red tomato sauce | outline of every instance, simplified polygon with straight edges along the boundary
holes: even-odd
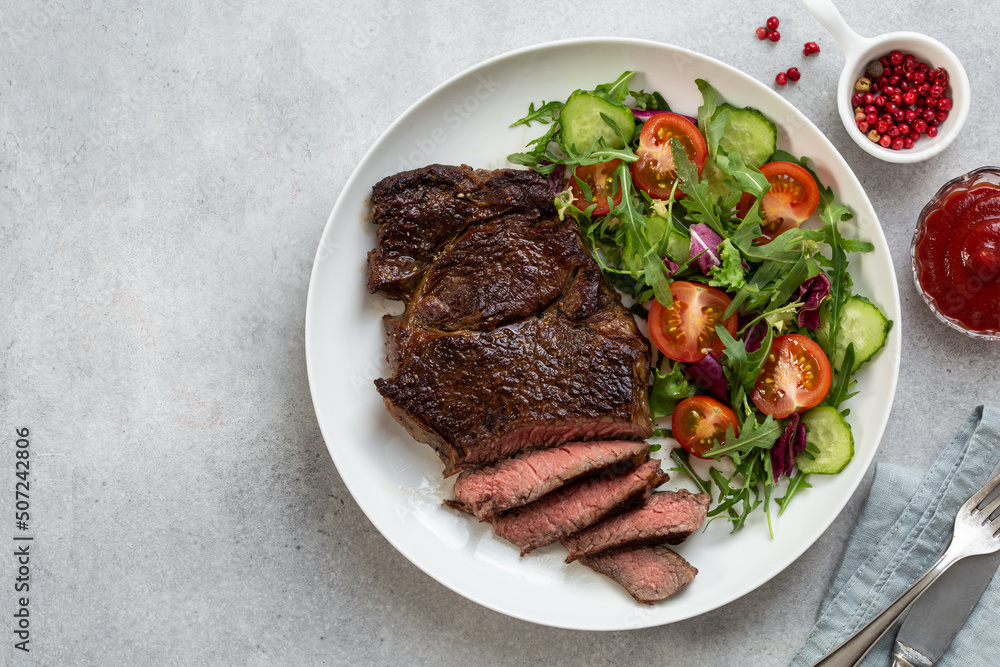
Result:
[[[936,203],[932,202],[914,244],[913,255],[916,277],[925,294],[930,297],[940,313],[973,332],[988,334],[1000,333],[1000,185],[992,182],[979,182],[974,178],[941,193]],[[997,180],[995,175],[989,180]]]

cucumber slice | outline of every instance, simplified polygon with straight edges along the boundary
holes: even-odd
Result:
[[[802,421],[806,426],[806,440],[820,450],[811,459],[803,453],[796,458],[796,464],[799,470],[805,473],[832,474],[840,472],[854,456],[854,438],[850,427],[838,410],[828,406],[821,406],[811,409],[802,415]]]
[[[678,230],[674,224],[670,224],[667,233],[667,253],[673,260],[679,264],[687,260],[690,254],[690,238]]]
[[[839,314],[840,326],[836,344],[835,359],[831,360],[835,369],[841,368],[848,345],[854,343],[855,359],[851,373],[857,372],[861,365],[870,359],[885,345],[891,324],[876,306],[862,296],[851,296],[842,306]],[[821,328],[817,335],[821,342],[828,350],[829,322],[828,309],[824,308],[821,317]]]
[[[724,109],[729,111],[728,121],[719,144],[727,153],[739,151],[745,164],[754,168],[759,168],[769,160],[776,148],[776,129],[775,124],[757,110],[749,107],[740,109],[724,103],[718,107],[713,117],[717,117]]]
[[[576,153],[581,153],[591,147],[599,138],[603,138],[609,148],[622,148],[631,140],[634,133],[635,125],[633,114],[629,108],[587,92],[577,92],[572,95],[561,109],[560,120],[563,145]],[[602,113],[616,123],[625,135],[624,141],[614,128],[602,118]]]
[[[646,237],[651,247],[658,250],[658,254],[665,254],[672,260],[680,264],[688,259],[690,242],[689,237],[679,230],[677,225],[657,215],[651,215],[646,218]]]

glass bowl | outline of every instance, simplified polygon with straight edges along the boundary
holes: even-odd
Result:
[[[1000,340],[1000,322],[994,327],[972,328],[947,312],[953,312],[949,305],[961,307],[974,298],[994,282],[995,276],[989,276],[985,282],[974,278],[970,283],[967,294],[961,294],[956,290],[948,291],[945,301],[950,303],[942,303],[924,287],[921,280],[925,270],[918,256],[918,247],[928,234],[928,221],[932,215],[940,211],[953,196],[963,196],[978,186],[994,186],[1000,193],[1000,167],[982,167],[946,182],[923,208],[919,214],[916,228],[911,245],[911,260],[915,285],[918,292],[937,318],[952,328],[976,339],[989,340]]]

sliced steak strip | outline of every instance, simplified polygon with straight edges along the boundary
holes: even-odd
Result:
[[[689,583],[699,572],[678,554],[663,545],[606,552],[582,558],[581,562],[592,569],[609,577],[624,588],[638,602],[648,604],[667,598]]]
[[[584,530],[564,538],[562,542],[569,552],[567,562],[610,549],[667,544],[678,544],[703,525],[711,499],[708,494],[691,494],[685,490],[654,493],[642,506],[608,518]]]
[[[580,476],[601,469],[625,471],[633,469],[647,457],[649,446],[643,441],[599,441],[595,442],[575,442],[548,449],[530,452],[511,459],[504,460],[491,467],[463,471],[456,480],[454,490],[456,503],[466,508],[482,521],[497,513],[527,504]]]
[[[595,523],[605,516],[644,501],[652,492],[654,488],[666,479],[666,474],[660,471],[660,460],[649,460],[629,472],[618,475],[601,475],[581,480],[556,490],[527,505],[509,510],[490,519],[496,534],[521,548],[521,555],[550,544]]]

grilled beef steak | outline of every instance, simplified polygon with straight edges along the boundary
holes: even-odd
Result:
[[[653,546],[605,552],[582,558],[581,562],[596,571],[609,577],[626,589],[633,598],[640,603],[649,604],[669,597],[693,580],[698,571],[679,555],[667,547]]]
[[[372,213],[380,243],[368,256],[368,289],[405,301],[404,314],[386,317],[387,353],[392,378],[375,380],[389,410],[415,439],[432,445],[443,459],[446,475],[509,457],[525,450],[549,447],[576,440],[646,438],[653,430],[647,394],[650,347],[584,247],[575,223],[556,219],[547,182],[536,173],[516,170],[476,171],[470,168],[435,165],[385,178],[373,188]]]
[[[645,501],[651,494],[654,488],[667,479],[667,475],[660,470],[660,461],[652,459],[623,474],[603,474],[575,482],[554,491],[529,504],[491,517],[490,521],[496,534],[521,548],[522,556],[536,548],[546,546],[595,523],[607,515]]]
[[[463,471],[456,480],[454,488],[455,503],[471,512],[482,521],[497,513],[529,503],[580,476],[598,470],[615,469],[621,465],[623,470],[633,469],[647,457],[649,446],[643,441],[598,441],[571,443],[548,449],[532,451],[481,469]]]
[[[708,494],[691,494],[684,489],[679,491],[654,493],[642,506],[608,518],[584,530],[564,538],[562,542],[569,552],[567,562],[603,551],[616,548],[670,544],[678,544],[703,525],[711,498]]]

